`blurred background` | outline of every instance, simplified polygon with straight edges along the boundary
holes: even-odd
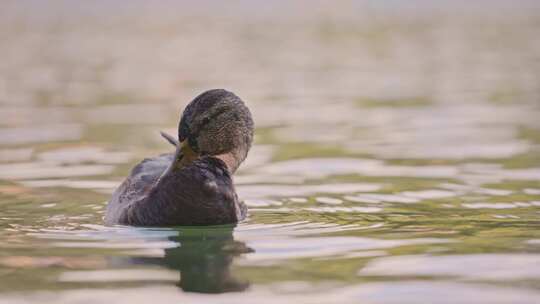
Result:
[[[221,303],[268,303],[273,302],[316,303],[364,301],[368,303],[538,303],[540,297],[540,1],[502,1],[208,1],[23,1],[2,1],[0,8],[0,271],[0,303],[80,303],[90,300],[94,303],[132,303],[217,300]],[[150,229],[101,226],[104,207],[114,189],[141,158],[173,151],[159,135],[160,129],[174,134],[184,106],[202,91],[224,87],[244,99],[252,111],[257,128],[254,148],[235,178],[238,195],[250,206],[250,219],[234,227]]]

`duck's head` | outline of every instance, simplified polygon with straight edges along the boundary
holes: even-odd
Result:
[[[241,99],[233,93],[222,89],[212,89],[201,94],[188,104],[183,113],[179,125],[178,137],[180,142],[180,147],[183,157],[182,163],[190,162],[200,156],[208,155],[219,158],[227,164],[229,170],[234,173],[246,157],[253,139],[253,121],[249,110]]]

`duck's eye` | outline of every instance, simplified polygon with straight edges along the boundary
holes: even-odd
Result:
[[[210,122],[210,118],[209,117],[205,117],[204,119],[203,117],[202,124],[202,125],[206,125],[207,124]]]

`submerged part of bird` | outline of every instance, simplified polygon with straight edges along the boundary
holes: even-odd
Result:
[[[253,121],[249,110],[241,99],[233,93],[222,89],[213,89],[201,94],[188,104],[181,117],[178,130],[178,139],[168,134],[161,132],[162,136],[175,147],[174,153],[163,154],[152,158],[145,159],[134,167],[128,177],[115,191],[107,206],[105,220],[106,225],[166,226],[185,225],[213,225],[234,223],[245,218],[247,211],[245,204],[238,199],[231,177],[246,157],[251,146],[253,138]]]

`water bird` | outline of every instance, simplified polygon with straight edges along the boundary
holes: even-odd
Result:
[[[247,156],[252,143],[254,126],[251,114],[244,102],[234,93],[221,89],[213,89],[200,94],[187,105],[181,117],[178,129],[178,140],[162,131],[161,135],[175,147],[175,152],[145,159],[134,167],[130,174],[115,191],[106,208],[105,224],[110,225],[155,226],[183,226],[216,225],[233,223],[243,220],[247,213],[247,207],[238,198],[233,183],[232,176]]]

